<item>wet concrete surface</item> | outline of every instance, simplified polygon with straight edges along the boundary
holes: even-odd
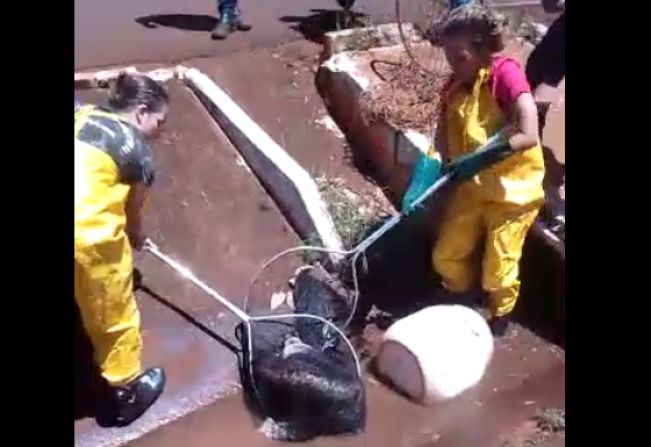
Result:
[[[171,98],[171,109],[165,131],[152,143],[158,175],[152,189],[152,202],[144,221],[150,236],[169,255],[182,262],[197,275],[223,295],[240,304],[250,281],[264,261],[279,251],[298,244],[298,238],[254,177],[196,100],[179,84],[168,85]],[[238,346],[233,333],[235,318],[203,292],[149,255],[138,254],[135,261],[143,274],[146,290],[136,293],[141,312],[144,347],[143,362],[145,366],[161,365],[166,370],[168,381],[164,395],[141,419],[125,429],[106,429],[98,427],[91,417],[75,421],[75,446],[80,447],[106,447],[120,445],[235,390],[239,385],[236,368],[236,357],[228,343]],[[269,275],[265,275],[254,296],[253,307],[257,313],[266,312],[271,294],[279,284],[284,285],[295,265],[282,263]],[[105,96],[102,91],[75,92],[83,100],[97,100]],[[77,371],[84,370],[84,365],[76,365]],[[76,390],[82,394],[89,390]]]
[[[500,440],[528,420],[540,409],[550,407],[564,408],[565,400],[564,352],[544,342],[525,329],[519,328],[512,338],[497,343],[495,355],[487,374],[479,386],[450,402],[430,407],[416,405],[386,388],[370,375],[366,381],[368,416],[366,433],[357,436],[337,438],[320,438],[303,445],[320,446],[342,446],[414,447],[435,446],[461,447],[470,446],[497,447]],[[164,427],[130,444],[131,447],[175,446],[188,443],[195,447],[205,447],[217,445],[268,446],[285,444],[270,441],[256,431],[256,426],[245,409],[240,395],[232,395]]]

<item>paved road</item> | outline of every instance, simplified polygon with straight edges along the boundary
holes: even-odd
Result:
[[[211,41],[209,33],[215,21],[216,0],[75,0],[75,69],[135,63],[155,62],[172,63],[187,59],[217,55],[243,49],[272,46],[301,37],[299,33],[291,29],[298,21],[317,14],[321,10],[339,9],[335,0],[240,0],[242,10],[255,29],[248,33],[239,33],[224,41]],[[357,0],[355,10],[369,15],[375,23],[393,20],[394,0]],[[493,0],[496,4],[537,3],[537,0]],[[419,11],[413,5],[417,1],[412,0],[411,7],[405,1],[403,7],[408,12]],[[149,20],[150,26],[144,25],[150,16],[159,16]]]
[[[141,62],[175,62],[186,59],[222,54],[243,49],[275,45],[301,36],[290,28],[294,22],[312,14],[314,9],[333,9],[337,7],[335,0],[241,0],[241,8],[254,27],[250,33],[239,33],[224,41],[211,41],[209,31],[214,24],[215,0],[75,0],[75,69]],[[358,0],[356,9],[369,14],[376,20],[380,20],[393,10],[393,0]],[[177,15],[164,21],[170,25],[148,28],[136,20],[153,15]]]

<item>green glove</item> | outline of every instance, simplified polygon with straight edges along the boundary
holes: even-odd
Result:
[[[461,156],[444,166],[443,170],[443,174],[451,174],[452,178],[456,180],[466,180],[472,178],[482,170],[495,164],[503,160],[513,153],[513,152],[505,136],[504,130],[500,130],[488,140],[486,144],[474,152],[467,154]]]
[[[426,154],[419,153],[418,159],[414,165],[411,176],[410,183],[401,201],[401,212],[406,215],[414,211],[413,203],[440,177],[441,171],[441,157],[433,148]]]

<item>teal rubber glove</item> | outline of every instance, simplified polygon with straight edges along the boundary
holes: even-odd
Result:
[[[443,174],[450,174],[453,179],[458,180],[466,180],[472,178],[484,169],[501,161],[513,153],[508,141],[507,132],[507,128],[502,128],[489,138],[485,144],[474,152],[459,157],[446,165],[443,169]]]
[[[446,165],[443,170],[445,174],[449,173],[454,180],[466,180],[472,178],[484,169],[493,165],[503,160],[513,153],[513,151],[508,143],[502,143],[479,151],[463,155]]]
[[[440,177],[442,164],[439,153],[432,150],[430,152],[431,155],[419,153],[418,159],[414,165],[412,170],[410,182],[401,202],[401,212],[406,215],[414,211],[414,202]]]

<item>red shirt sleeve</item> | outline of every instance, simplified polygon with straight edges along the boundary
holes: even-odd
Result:
[[[502,110],[507,111],[511,109],[511,107],[519,96],[524,93],[531,93],[531,89],[524,73],[518,62],[511,58],[505,57],[498,57],[493,60],[490,69],[489,83],[494,97]]]

